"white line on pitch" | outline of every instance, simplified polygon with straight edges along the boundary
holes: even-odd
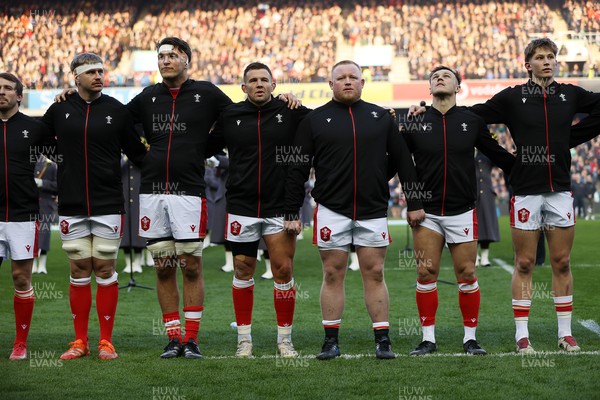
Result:
[[[600,336],[600,327],[596,321],[592,320],[579,320],[578,322],[584,327]]]
[[[563,351],[548,351],[546,352],[540,351],[535,353],[532,355],[523,355],[515,352],[503,353],[488,353],[487,357],[525,357],[548,356],[573,356],[596,355],[600,355],[600,351],[583,351],[570,353]],[[477,357],[464,353],[436,353],[418,357],[402,354],[396,354],[396,357],[401,358],[420,358],[439,357],[443,358],[450,357]],[[338,358],[347,359],[375,358],[374,354],[343,354]],[[238,357],[232,356],[208,356],[203,359],[215,360],[222,359],[239,359]],[[271,355],[262,355],[264,356],[252,357],[256,359],[279,359],[279,356]],[[299,359],[315,359],[315,355],[301,355],[298,356],[300,357],[288,359],[290,360]]]
[[[499,258],[494,258],[493,261],[497,263],[499,265],[506,271],[512,275],[514,270],[514,267],[513,267],[505,262],[505,261]]]

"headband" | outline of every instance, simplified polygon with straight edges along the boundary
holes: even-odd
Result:
[[[81,74],[90,70],[99,69],[103,69],[103,64],[101,63],[95,63],[93,64],[84,64],[79,66],[74,69],[74,72],[75,76],[79,76]]]
[[[170,44],[164,44],[162,45],[161,45],[158,51],[158,53],[165,52],[170,52],[174,51],[174,46]]]

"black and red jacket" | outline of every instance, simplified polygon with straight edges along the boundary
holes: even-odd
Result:
[[[38,190],[34,180],[34,169],[39,155],[39,148],[47,149],[52,145],[53,139],[49,130],[40,122],[19,112],[5,121],[0,121],[2,125],[1,147],[0,178],[0,222],[18,222],[35,221],[38,217],[39,211]]]
[[[142,123],[145,136],[151,148],[142,165],[140,193],[147,194],[173,194],[199,196],[205,197],[204,166],[205,152],[210,130],[221,112],[232,102],[223,92],[210,82],[187,79],[179,89],[172,91],[163,82],[147,87],[130,102],[127,106],[133,115],[135,121]]]
[[[57,141],[57,156],[58,172],[59,214],[66,216],[90,216],[116,214],[124,214],[124,200],[122,191],[120,162],[122,149],[132,162],[139,164],[146,154],[146,150],[135,130],[131,116],[126,107],[116,99],[103,94],[98,98],[89,103],[82,99],[78,93],[68,97],[66,101],[52,104],[41,120],[50,128]]]
[[[360,100],[349,106],[333,100],[316,109],[305,117],[298,128],[293,146],[301,149],[302,153],[313,159],[316,176],[316,180],[312,195],[316,202],[335,212],[355,220],[387,217],[389,195],[388,176],[388,156],[396,165],[401,182],[408,187],[416,187],[417,174],[408,148],[391,116],[387,110],[376,105]],[[311,165],[307,163],[290,166],[288,171],[285,206],[287,219],[297,219],[299,209],[305,196],[304,183],[308,178]],[[423,204],[413,196],[408,195],[409,211],[421,209]]]
[[[227,209],[229,213],[251,217],[264,218],[283,216],[285,196],[284,195],[287,166],[303,161],[299,150],[292,146],[295,133],[300,122],[311,110],[305,107],[289,109],[286,102],[273,98],[269,102],[260,107],[247,100],[229,106],[222,112],[210,137],[210,154],[227,146],[230,160],[227,184]]]
[[[527,83],[508,88],[500,92],[484,103],[468,108],[484,119],[487,124],[504,123],[508,127],[517,149],[516,161],[509,179],[515,195],[527,195],[570,190],[570,177],[571,155],[569,149],[571,145],[571,124],[575,113],[589,113],[600,101],[600,94],[587,91],[577,86],[554,82],[545,89],[530,80]]]
[[[492,136],[482,118],[467,110],[453,106],[444,115],[431,106],[417,122],[402,123],[400,126],[409,148],[413,155],[421,187],[416,191],[427,213],[443,216],[458,215],[474,208],[477,198],[477,189],[474,156],[474,146],[504,170],[508,176],[516,158],[502,148]]]

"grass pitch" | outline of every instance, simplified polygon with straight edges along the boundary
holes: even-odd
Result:
[[[256,280],[253,325],[255,359],[235,360],[236,332],[229,326],[234,319],[231,296],[231,275],[219,271],[224,259],[222,247],[208,248],[204,253],[206,292],[205,310],[200,329],[199,344],[205,358],[200,360],[163,360],[158,357],[167,342],[155,292],[136,288],[129,292],[121,290],[113,341],[120,357],[112,361],[99,361],[95,347],[99,335],[96,312],[92,307],[90,330],[91,357],[66,362],[58,359],[74,336],[68,301],[68,264],[56,234],[48,261],[49,275],[33,275],[37,298],[28,343],[29,360],[20,362],[7,361],[14,338],[13,289],[9,265],[5,260],[0,271],[0,398],[5,399],[179,399],[257,399],[278,398],[301,399],[459,399],[550,398],[587,399],[600,398],[600,334],[583,327],[578,321],[600,321],[598,286],[600,279],[600,221],[578,221],[571,265],[575,281],[573,331],[582,348],[582,354],[572,355],[557,350],[556,318],[552,301],[550,267],[536,268],[534,275],[534,296],[530,320],[530,337],[538,354],[525,357],[514,355],[514,325],[511,306],[510,274],[497,265],[478,270],[482,299],[478,339],[490,355],[483,357],[463,356],[462,351],[463,331],[454,276],[448,251],[444,253],[440,278],[450,284],[438,284],[440,304],[436,320],[437,355],[419,358],[406,355],[421,341],[415,298],[415,265],[412,256],[402,253],[407,239],[405,227],[391,227],[393,242],[387,252],[386,279],[390,293],[391,337],[397,360],[375,360],[373,334],[364,303],[360,273],[349,271],[346,280],[346,306],[340,333],[341,359],[324,362],[313,359],[322,344],[323,332],[320,322],[319,294],[322,276],[317,250],[310,243],[311,233],[305,230],[305,239],[299,242],[295,262],[295,275],[298,293],[293,339],[301,357],[293,360],[276,359],[276,326],[271,281]],[[507,217],[501,219],[502,242],[491,245],[491,256],[511,265],[513,256]],[[145,269],[144,274],[136,274],[137,284],[155,285],[153,269]],[[120,284],[126,284],[129,278],[121,273]],[[257,277],[262,273],[265,264],[259,263]],[[121,257],[119,272],[124,264]]]

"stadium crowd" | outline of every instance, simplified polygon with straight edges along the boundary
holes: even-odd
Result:
[[[600,31],[600,5],[598,2],[590,1],[581,1],[567,0],[563,6],[563,14],[569,26],[569,29],[579,32],[587,32],[591,33]]]
[[[452,3],[437,1],[369,1],[355,2],[326,0],[314,2],[303,0],[274,1],[257,5],[249,0],[235,0],[220,2],[181,0],[166,3],[133,1],[106,0],[86,3],[53,1],[40,4],[33,2],[6,5],[0,21],[1,69],[15,71],[29,88],[73,87],[72,79],[64,68],[75,53],[93,49],[104,59],[108,69],[105,79],[111,86],[146,86],[155,82],[158,74],[150,72],[131,73],[131,53],[136,50],[153,50],[157,39],[168,34],[181,37],[189,42],[198,54],[192,61],[192,77],[218,83],[237,83],[244,65],[256,60],[272,65],[274,78],[280,81],[318,82],[326,80],[326,68],[333,64],[338,45],[392,45],[396,54],[408,57],[411,79],[427,79],[426,72],[442,61],[458,68],[465,78],[524,78],[522,54],[530,33],[552,33],[555,24],[550,1],[459,1]],[[572,28],[585,31],[597,31],[600,13],[595,2],[568,1],[561,10]],[[386,79],[388,67],[373,67],[373,80]]]
[[[191,77],[219,84],[238,83],[244,65],[259,59],[271,66],[276,81],[323,82],[327,80],[327,66],[334,64],[337,44],[356,45],[393,45],[396,55],[408,56],[411,79],[427,79],[427,71],[441,62],[456,66],[465,79],[527,78],[523,65],[523,47],[530,32],[551,33],[555,23],[552,12],[560,4],[550,1],[458,1],[451,3],[436,1],[377,1],[347,2],[292,0],[271,2],[258,5],[248,0],[231,0],[220,2],[181,0],[167,3],[113,0],[86,3],[51,1],[42,6],[34,2],[6,5],[0,23],[4,28],[0,34],[0,69],[15,71],[26,87],[38,89],[75,86],[67,65],[74,53],[93,50],[103,58],[107,67],[104,84],[111,86],[146,86],[155,82],[160,75],[154,72],[132,72],[130,67],[132,50],[154,50],[156,39],[172,34],[188,41],[198,54],[191,61]],[[596,2],[571,0],[562,4],[561,12],[570,29],[580,32],[600,32],[600,8]],[[585,180],[587,174],[597,183],[598,139],[592,144],[584,145],[573,151],[573,171]],[[493,181],[500,200],[508,199],[502,172],[494,168]],[[400,186],[393,180],[390,184],[391,204],[402,205]],[[509,146],[510,136],[503,125],[494,128],[502,145]],[[370,67],[373,80],[386,79],[388,68]],[[568,69],[563,65],[559,74],[566,77]]]

